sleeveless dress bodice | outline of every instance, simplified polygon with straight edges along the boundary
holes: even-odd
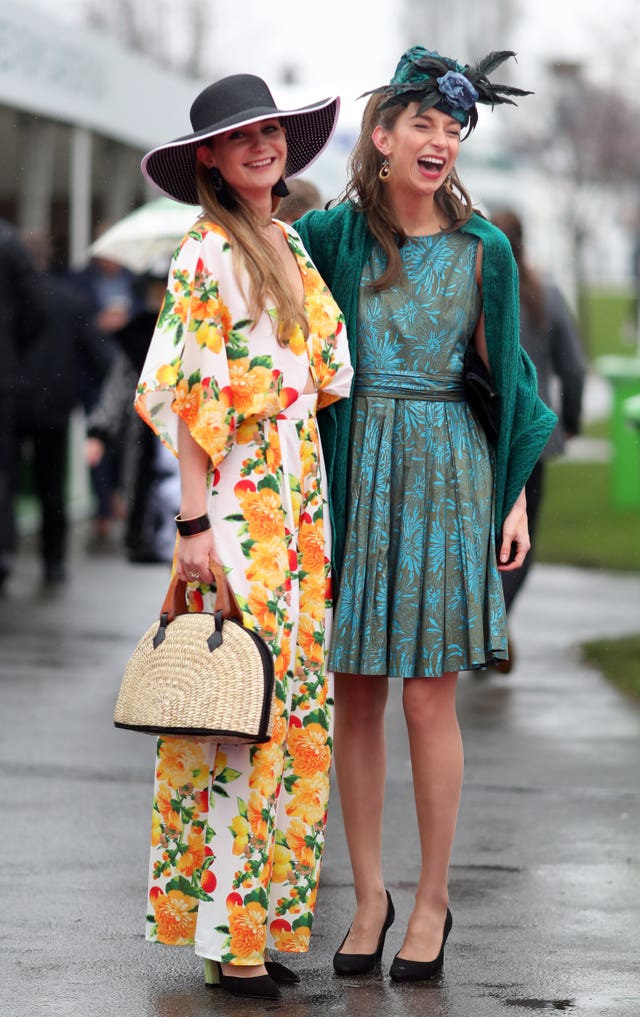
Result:
[[[478,240],[456,231],[432,236],[408,238],[401,249],[402,273],[397,284],[376,294],[369,284],[385,270],[384,253],[375,246],[362,277],[359,304],[350,485],[345,556],[329,666],[339,672],[405,677],[438,676],[446,672],[485,666],[488,661],[507,657],[506,617],[493,539],[493,459],[485,435],[465,401],[462,371],[464,354],[482,310],[475,272]]]

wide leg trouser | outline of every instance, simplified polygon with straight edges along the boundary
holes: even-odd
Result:
[[[326,503],[315,415],[300,414],[300,400],[272,426],[265,443],[288,483],[281,487],[287,544],[285,577],[281,587],[287,610],[279,615],[277,597],[261,599],[260,577],[253,563],[246,573],[250,579],[244,599],[240,583],[233,586],[238,600],[266,634],[272,625],[276,675],[276,717],[271,741],[257,746],[218,745],[206,740],[167,738],[158,740],[154,803],[147,939],[179,945],[195,942],[198,955],[241,965],[261,964],[267,945],[283,952],[304,952],[308,949],[324,841],[331,756],[331,681],[323,663],[330,632],[330,603],[326,597],[329,562],[328,536],[323,534],[322,520]],[[239,496],[250,531],[255,500],[243,502],[248,488],[239,485]],[[236,524],[240,513],[227,509],[225,518]],[[253,541],[253,561],[261,561],[260,550]],[[203,598],[197,589],[193,595],[202,607]],[[267,574],[267,587],[273,588],[273,575]]]

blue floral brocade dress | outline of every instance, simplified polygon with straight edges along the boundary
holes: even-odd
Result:
[[[335,615],[330,667],[339,672],[398,677],[440,676],[444,673],[481,667],[491,660],[507,658],[506,616],[493,536],[494,498],[492,451],[464,396],[462,373],[464,352],[482,311],[476,276],[477,239],[459,232],[409,238],[401,249],[403,273],[395,287],[376,293],[367,285],[384,271],[384,253],[375,246],[362,276],[358,313],[358,353],[355,380],[348,518],[344,560]]]

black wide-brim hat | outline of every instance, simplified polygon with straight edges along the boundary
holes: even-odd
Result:
[[[267,85],[261,78],[248,74],[239,74],[226,77],[210,85],[196,97],[189,113],[194,132],[153,149],[143,157],[141,168],[144,176],[164,194],[180,202],[191,204],[199,204],[196,181],[196,149],[205,141],[231,129],[273,117],[280,119],[285,126],[288,152],[284,176],[288,178],[300,174],[312,164],[328,143],[336,126],[340,102],[339,98],[335,96],[296,110],[283,111],[278,109]]]

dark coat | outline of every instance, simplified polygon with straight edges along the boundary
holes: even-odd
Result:
[[[106,373],[110,360],[108,349],[103,338],[96,331],[88,301],[66,280],[47,274],[38,274],[31,305],[38,315],[35,339],[18,359],[16,385],[18,422],[21,428],[55,426],[64,426],[81,398],[80,383],[80,369],[98,385]]]
[[[37,315],[34,305],[36,274],[29,255],[16,230],[7,222],[0,219],[0,397],[5,397],[15,389],[18,358],[20,354],[34,339],[37,325]]]
[[[554,382],[558,383],[559,391],[556,409],[560,418],[541,456],[546,459],[563,451],[567,434],[574,435],[579,433],[581,422],[581,407],[585,376],[587,371],[587,361],[576,323],[558,287],[551,283],[544,281],[542,290],[544,305],[544,313],[540,322],[534,321],[526,306],[521,306],[520,329],[521,343],[535,365],[537,374],[539,395],[546,404],[553,405]]]
[[[141,561],[153,560],[153,534],[154,522],[152,498],[154,482],[159,478],[156,465],[158,441],[154,433],[134,411],[133,404],[137,381],[142,368],[157,319],[157,311],[142,311],[113,336],[121,350],[111,365],[103,384],[98,402],[87,419],[87,435],[101,440],[106,446],[115,447],[122,442],[123,456],[123,483],[128,512],[125,540],[130,560]]]

